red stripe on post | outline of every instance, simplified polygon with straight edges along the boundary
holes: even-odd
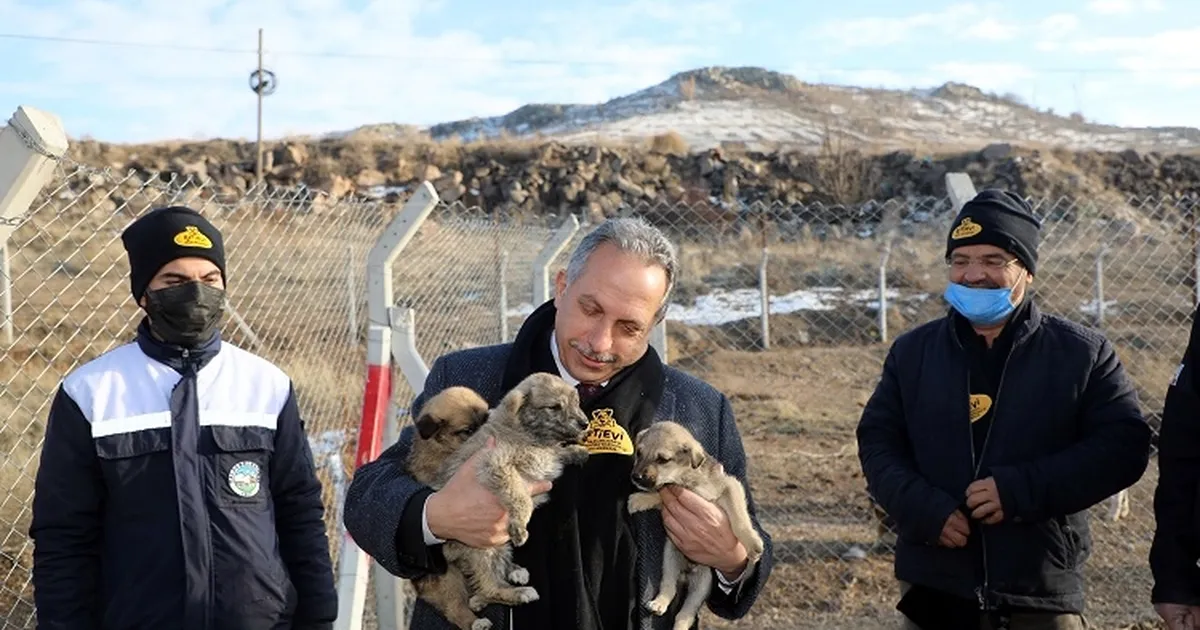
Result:
[[[357,468],[376,459],[382,451],[382,440],[386,411],[390,402],[391,378],[390,366],[368,365],[363,407],[355,467]]]

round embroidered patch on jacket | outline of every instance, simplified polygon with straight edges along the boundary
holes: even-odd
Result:
[[[228,477],[228,483],[233,492],[242,497],[249,498],[254,496],[259,492],[260,486],[261,470],[259,464],[249,461],[241,461],[231,467]]]

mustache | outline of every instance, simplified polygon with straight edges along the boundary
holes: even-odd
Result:
[[[595,361],[605,363],[611,363],[616,360],[616,356],[611,354],[599,353],[593,352],[590,347],[586,347],[580,342],[572,340],[568,342],[572,348],[579,352],[589,359]]]

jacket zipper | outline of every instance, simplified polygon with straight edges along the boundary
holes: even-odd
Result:
[[[996,391],[996,396],[991,408],[992,418],[988,425],[982,446],[978,455],[974,452],[973,430],[969,421],[967,425],[970,449],[972,456],[972,481],[977,480],[990,435],[998,419],[998,406],[1008,366],[1012,356],[1024,341],[1023,337],[1015,340],[1005,359]],[[987,596],[990,592],[990,584],[987,553],[986,536],[982,527],[979,531],[981,543],[983,570],[983,584],[974,588],[981,611],[988,611]],[[959,348],[965,352],[956,332],[952,330],[952,336]],[[967,390],[970,395],[970,369],[968,366],[967,375]]]

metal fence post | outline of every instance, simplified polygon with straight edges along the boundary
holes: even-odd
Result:
[[[952,205],[952,212],[957,214],[964,204],[977,195],[977,191],[970,177],[967,173],[959,172],[952,172],[945,175],[945,183],[950,201]]]
[[[758,271],[758,279],[760,298],[760,312],[761,346],[764,351],[770,350],[771,345],[770,324],[770,293],[767,274],[768,270],[769,254],[765,229],[762,237],[761,256]]]
[[[1095,262],[1095,297],[1097,306],[1096,317],[1096,327],[1103,329],[1105,321],[1104,269],[1104,257],[1107,253],[1108,245],[1103,242],[1096,255]]]
[[[8,241],[12,234],[24,221],[33,201],[50,179],[59,160],[65,155],[69,143],[60,119],[53,114],[27,106],[19,106],[0,134],[0,246],[2,257],[0,272],[0,318],[3,322],[3,335],[6,344],[12,344],[14,337],[12,283]]]
[[[509,254],[508,250],[503,250],[500,255],[499,274],[499,302],[498,306],[499,314],[499,340],[501,344],[507,342],[509,335],[508,312],[507,278],[508,272]]]
[[[580,225],[578,219],[575,215],[569,215],[567,218],[542,249],[535,260],[533,267],[533,304],[535,308],[549,300],[551,295],[549,276],[549,267],[570,242]]]
[[[368,303],[367,376],[355,468],[374,460],[384,448],[386,435],[395,433],[387,416],[391,395],[391,344],[392,326],[390,310],[394,298],[392,268],[395,259],[438,203],[438,195],[428,181],[422,183],[380,236],[368,255],[367,278]],[[369,558],[343,529],[343,542],[339,558],[338,579],[339,614],[335,626],[336,630],[360,630],[362,626],[369,572]],[[395,619],[401,585],[397,577],[377,574],[375,588],[381,630],[398,630],[399,619]],[[418,391],[421,384],[412,384]]]

